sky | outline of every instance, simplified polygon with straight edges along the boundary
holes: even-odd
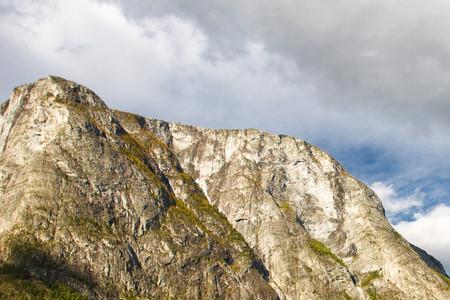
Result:
[[[353,175],[367,183],[383,201],[387,216],[396,229],[410,241],[436,257],[450,270],[450,100],[450,2],[446,0],[388,0],[384,1],[368,0],[327,1],[321,0],[274,0],[218,1],[198,0],[149,1],[91,0],[68,1],[56,0],[0,0],[0,100],[6,100],[13,87],[52,74],[76,81],[89,87],[102,97],[110,107],[161,119],[214,128],[256,128],[276,133],[292,135],[317,145],[340,161]]]

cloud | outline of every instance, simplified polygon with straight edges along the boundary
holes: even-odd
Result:
[[[430,253],[442,262],[448,274],[450,271],[450,236],[449,232],[450,224],[450,206],[439,204],[430,209],[425,213],[418,213],[414,215],[414,220],[410,221],[404,221],[400,222],[394,226],[396,230],[402,234],[408,241]]]
[[[56,0],[38,1],[3,1],[0,5],[0,62],[4,71],[0,73],[0,95],[4,100],[15,85],[50,74],[60,75],[80,82],[95,90],[113,107],[155,117],[210,127],[254,127],[275,132],[294,135],[319,145],[334,154],[349,167],[351,172],[369,182],[388,180],[403,189],[409,187],[411,193],[418,188],[430,195],[439,195],[439,201],[450,201],[449,177],[450,163],[445,155],[450,152],[448,94],[450,43],[446,31],[450,22],[442,13],[449,4],[440,0],[424,8],[415,0],[406,7],[397,2],[361,1],[357,2],[293,1],[214,1],[94,1],[82,0],[74,2]],[[362,157],[362,163],[354,163],[355,152]]]
[[[424,205],[423,200],[423,196],[420,192],[416,191],[414,194],[402,197],[401,195],[400,197],[392,184],[388,185],[382,182],[375,182],[369,186],[378,196],[381,200],[385,209],[387,216],[391,221],[395,223],[399,217],[402,217],[410,213],[415,209],[420,208]]]
[[[388,116],[392,121],[396,120],[422,134],[431,134],[438,120],[447,124],[450,105],[447,101],[450,89],[446,83],[450,75],[450,60],[448,55],[450,50],[450,39],[445,33],[450,24],[445,11],[450,8],[448,1],[437,0],[428,6],[417,0],[409,1],[407,5],[401,1],[380,2],[375,0],[335,2],[321,0],[285,1],[176,1],[136,1],[117,1],[130,16],[137,19],[150,16],[169,13],[193,20],[212,40],[215,50],[225,45],[238,52],[248,40],[260,40],[268,49],[293,60],[301,72],[307,72],[321,90],[320,99],[337,109],[366,110],[369,105],[372,112]]]
[[[413,193],[408,195],[399,195],[399,192],[395,190],[394,185],[381,182],[374,182],[369,186],[375,192],[381,200],[386,211],[386,215],[396,230],[402,234],[409,242],[423,249],[436,258],[443,264],[446,271],[450,272],[450,236],[448,232],[450,228],[450,206],[441,203],[427,209],[423,213],[424,200],[424,196],[421,192],[417,190]],[[402,220],[406,216],[412,216],[407,220]]]
[[[344,161],[354,151],[367,146],[377,149],[397,167],[397,173],[368,173],[362,165],[351,170],[372,181],[388,178],[402,188],[413,183],[422,188],[436,189],[440,187],[421,184],[429,178],[449,183],[450,162],[445,157],[450,151],[450,141],[447,137],[450,129],[450,85],[450,36],[448,32],[450,21],[446,13],[450,7],[450,1],[436,0],[426,5],[421,1],[333,1],[318,0],[284,1],[204,1],[161,1],[117,0],[109,2],[119,4],[128,18],[137,22],[146,18],[170,14],[191,21],[208,39],[207,53],[212,57],[238,57],[245,53],[248,41],[259,43],[268,55],[281,57],[296,72],[286,80],[276,66],[269,63],[266,68],[270,73],[295,87],[287,98],[254,97],[254,105],[225,110],[230,120],[221,119],[221,126],[233,126],[260,124],[266,129],[291,134],[307,139],[339,154]],[[222,98],[232,96],[239,104],[247,93],[244,86],[235,93],[218,95]],[[261,94],[266,95],[266,81],[260,81]],[[282,119],[271,118],[274,109]],[[251,112],[256,106],[259,110],[257,115]],[[207,121],[202,124],[217,126]],[[448,188],[445,193],[448,198],[450,194]]]
[[[8,70],[0,86],[5,97],[14,85],[35,79],[46,74],[56,74],[81,82],[95,90],[113,107],[166,119],[216,127],[256,127],[270,129],[267,124],[283,124],[286,115],[292,115],[287,122],[295,122],[305,129],[311,114],[319,115],[326,112],[315,102],[294,104],[291,99],[305,98],[313,99],[314,90],[306,83],[296,83],[291,79],[301,76],[291,62],[273,53],[269,53],[261,43],[248,41],[241,45],[239,55],[227,56],[221,52],[211,50],[211,39],[190,20],[172,15],[151,16],[135,20],[127,19],[119,7],[107,2],[80,1],[69,3],[62,1],[49,1],[34,11],[28,5],[19,5],[14,9],[19,13],[7,14],[1,19],[0,37],[5,43],[5,55],[0,60]],[[302,105],[293,111],[292,104]],[[19,68],[17,62],[24,67]]]

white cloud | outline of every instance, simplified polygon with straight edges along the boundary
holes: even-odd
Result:
[[[241,45],[241,53],[227,57],[220,51],[212,50],[210,38],[191,20],[168,14],[160,16],[150,16],[135,20],[127,18],[119,7],[110,3],[81,0],[76,2],[58,1],[43,2],[38,6],[33,5],[34,1],[22,1],[15,9],[21,13],[5,14],[0,20],[0,38],[9,49],[10,55],[0,56],[0,62],[9,71],[0,84],[6,97],[13,85],[33,81],[38,77],[50,74],[62,76],[82,83],[96,91],[112,107],[165,119],[217,127],[267,127],[267,119],[273,124],[283,123],[285,115],[294,113],[292,107],[298,98],[313,99],[314,90],[305,83],[293,82],[300,76],[293,62],[267,51],[262,43],[247,41]],[[312,113],[317,116],[325,111],[312,101],[308,103],[300,103],[302,109],[296,109],[295,117],[305,119]],[[21,69],[15,63],[25,61],[27,66]],[[24,54],[14,48],[27,49]],[[36,68],[42,73],[36,75]]]
[[[392,184],[386,184],[382,182],[375,182],[369,186],[378,196],[382,202],[387,216],[392,223],[395,229],[399,232],[411,243],[423,249],[436,258],[441,262],[448,273],[450,273],[450,207],[443,204],[436,205],[424,212],[416,212],[424,207],[423,195],[418,191],[408,196],[400,196]],[[401,218],[413,212],[413,217],[411,221],[400,221]]]
[[[417,191],[414,194],[406,196],[399,196],[397,192],[392,184],[387,185],[387,184],[378,181],[370,185],[370,188],[378,195],[382,202],[388,217],[391,221],[395,222],[398,216],[410,213],[414,209],[419,208],[423,206],[423,195]]]
[[[230,118],[213,117],[200,124],[208,126],[259,126],[267,130],[290,134],[324,145],[328,149],[339,149],[349,157],[354,148],[367,146],[381,150],[399,166],[395,173],[386,175],[399,187],[411,182],[422,183],[431,176],[448,181],[450,162],[445,155],[450,152],[450,141],[447,137],[450,129],[450,87],[447,83],[450,79],[450,19],[447,15],[450,2],[445,0],[435,0],[425,6],[423,1],[386,1],[368,0],[364,1],[288,0],[279,1],[259,0],[237,1],[175,0],[171,1],[109,0],[120,5],[127,17],[133,20],[169,14],[190,20],[204,33],[208,40],[208,51],[216,50],[227,57],[236,57],[247,51],[247,43],[252,40],[264,46],[266,54],[279,56],[296,70],[297,76],[291,78],[288,85],[283,77],[281,88],[273,91],[265,80],[251,81],[259,84],[260,93],[249,93],[246,84],[235,84],[241,77],[226,81],[225,93],[215,94],[212,101],[225,102],[227,97],[233,97],[234,103],[249,102],[244,97],[253,98],[253,105],[225,106],[223,110],[206,111],[208,116],[218,112],[227,114]],[[280,78],[276,65],[268,64],[266,69],[276,78]],[[362,170],[373,182],[387,177]],[[205,93],[192,89],[192,98],[205,99]],[[182,121],[199,122],[197,116],[184,117]],[[305,87],[315,93],[304,93]],[[202,81],[206,89],[210,86]],[[284,92],[287,86],[290,94]],[[239,67],[246,68],[248,63]]]
[[[440,203],[439,205],[435,206],[425,213],[418,213],[414,215],[414,220],[410,221],[403,221],[394,226],[396,230],[402,234],[409,242],[423,249],[441,261],[448,273],[450,273],[450,207]]]

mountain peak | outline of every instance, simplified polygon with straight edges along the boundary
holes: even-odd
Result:
[[[101,98],[97,95],[93,91],[86,87],[73,81],[62,78],[57,76],[50,75],[36,81],[34,85],[38,88],[51,93],[60,100],[72,101],[76,103],[98,108],[108,108]]]
[[[17,281],[17,273],[46,299],[52,288],[62,285],[91,299],[147,298],[206,299],[450,299],[450,285],[439,263],[411,245],[397,233],[384,216],[381,201],[368,187],[344,171],[337,161],[316,147],[297,139],[250,130],[215,130],[169,123],[109,109],[93,91],[72,81],[52,75],[15,89],[9,101],[0,106],[0,295],[13,298],[23,285]],[[5,290],[5,279],[12,288]]]
[[[20,98],[24,97],[32,101],[38,100],[43,101],[53,100],[75,104],[79,104],[86,105],[91,107],[108,109],[103,100],[91,90],[84,86],[73,81],[49,74],[49,76],[43,77],[32,83],[23,85],[15,88],[9,100],[11,101],[14,98]]]

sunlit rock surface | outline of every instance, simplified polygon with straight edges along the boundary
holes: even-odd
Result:
[[[165,145],[147,132],[145,143],[125,130],[118,119],[95,94],[75,83],[58,78],[50,77],[14,90],[9,101],[2,106],[1,129],[0,188],[0,295],[7,299],[42,299],[47,296],[63,300],[61,294],[98,299],[130,298],[136,296],[152,299],[211,299],[215,298],[238,299],[276,299],[277,295],[268,283],[267,270],[242,238],[216,209],[210,205],[200,189],[188,174],[184,173],[176,158]]]
[[[118,116],[129,130],[140,132],[149,130],[168,145],[175,154],[186,172],[192,175],[210,201],[244,237],[247,242],[261,259],[270,272],[270,283],[283,299],[328,299],[332,298],[391,299],[448,299],[450,294],[448,279],[444,276],[442,266],[433,258],[413,247],[396,232],[386,219],[380,199],[366,185],[349,175],[337,161],[316,147],[293,137],[272,134],[252,129],[240,130],[215,130],[170,123],[148,118],[138,123],[124,121],[132,115],[118,112]]]
[[[49,77],[17,88],[0,108],[0,296],[13,299],[71,298],[84,299],[251,299],[450,299],[450,285],[438,262],[419,249],[414,248],[395,231],[386,220],[381,202],[375,194],[362,183],[352,177],[331,157],[314,146],[292,137],[275,135],[255,130],[213,130],[169,123],[111,110],[90,90],[73,82],[55,77]]]

